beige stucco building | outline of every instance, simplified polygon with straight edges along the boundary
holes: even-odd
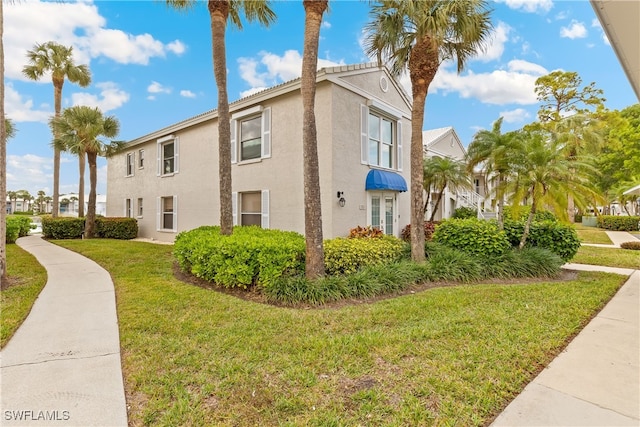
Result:
[[[316,114],[323,226],[324,238],[346,236],[352,227],[372,225],[396,236],[410,222],[408,185],[409,179],[409,155],[411,104],[407,95],[384,68],[371,63],[320,69],[317,75]],[[219,224],[219,195],[217,111],[212,110],[130,141],[124,151],[108,160],[107,216],[135,216],[139,225],[139,236],[172,242],[178,232],[204,225]],[[256,224],[269,228],[304,232],[302,129],[302,106],[300,94],[300,80],[296,79],[231,103],[233,219],[236,225]]]

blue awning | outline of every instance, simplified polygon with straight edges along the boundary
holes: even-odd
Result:
[[[389,190],[403,192],[407,192],[407,185],[405,179],[400,175],[394,172],[375,169],[371,169],[366,177],[365,188],[367,190]]]

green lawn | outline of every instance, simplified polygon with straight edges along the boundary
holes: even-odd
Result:
[[[171,246],[106,240],[56,241],[97,261],[109,270],[115,282],[126,390],[131,425],[281,425],[285,426],[394,425],[486,425],[566,344],[610,298],[625,280],[622,276],[599,273],[581,273],[574,281],[508,285],[470,285],[438,288],[372,303],[320,309],[293,309],[263,305],[180,282],[172,276]]]
[[[574,224],[579,238],[582,243],[595,244],[612,244],[612,242],[606,233],[604,229],[601,229],[593,227],[587,227],[580,224]]]
[[[586,246],[581,246],[576,255],[570,262],[575,263],[595,265],[603,265],[613,267],[640,269],[640,251],[636,250],[632,250],[615,248],[609,248]]]
[[[25,251],[15,244],[7,244],[7,270],[9,281],[12,285],[8,288],[0,291],[0,347],[3,347],[28,315],[35,300],[46,283],[47,275],[45,270],[32,255]]]

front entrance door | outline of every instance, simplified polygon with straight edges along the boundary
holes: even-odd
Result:
[[[395,225],[396,221],[395,214],[395,193],[379,193],[377,192],[370,195],[371,204],[370,215],[370,220],[372,227],[382,230],[384,234],[391,235],[395,235]]]

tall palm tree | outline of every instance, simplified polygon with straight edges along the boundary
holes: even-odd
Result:
[[[411,252],[413,261],[425,261],[423,223],[423,149],[422,132],[427,92],[441,63],[447,60],[456,60],[458,73],[463,70],[467,61],[485,48],[485,44],[491,30],[490,13],[485,0],[381,0],[372,7],[371,15],[373,19],[365,28],[367,35],[365,45],[368,54],[377,56],[378,61],[390,65],[391,73],[398,76],[408,69],[412,87],[411,169]]]
[[[58,149],[77,153],[82,152],[86,153],[90,180],[90,190],[85,225],[85,238],[92,238],[95,233],[97,170],[97,156],[111,156],[122,148],[123,143],[113,141],[109,143],[103,142],[99,137],[114,138],[119,132],[119,121],[113,116],[106,116],[98,109],[85,106],[75,106],[64,110],[61,116],[52,118],[49,122],[54,134],[59,136],[52,142]]]
[[[477,132],[468,147],[467,154],[467,172],[473,173],[474,168],[479,165],[483,165],[483,172],[485,180],[494,175],[497,180],[497,184],[493,190],[497,201],[497,218],[500,229],[503,229],[505,189],[509,175],[513,168],[514,155],[520,153],[521,148],[517,133],[513,132],[503,134],[501,128],[503,121],[503,117],[501,117],[493,123],[492,131],[482,130]]]
[[[6,117],[5,122],[5,133],[7,142],[11,138],[15,137],[16,131],[17,131],[14,124],[12,120]]]
[[[6,209],[5,205],[7,196],[6,181],[6,146],[7,138],[4,103],[4,60],[3,37],[3,1],[0,0],[0,206],[0,281],[4,282],[6,279],[6,240],[4,236],[6,236]]]
[[[241,14],[248,22],[257,21],[263,25],[267,26],[275,20],[275,14],[269,6],[269,0],[242,1],[238,0],[208,0],[207,4],[211,23],[213,68],[218,94],[218,133],[219,155],[219,169],[220,225],[222,234],[231,235],[233,228],[232,205],[231,158],[231,139],[230,118],[226,76],[227,72],[226,59],[226,48],[225,37],[227,21],[239,29],[242,29]],[[167,5],[179,10],[188,10],[200,2],[196,0],[166,0]]]
[[[35,81],[39,80],[46,74],[51,73],[54,90],[54,105],[55,117],[59,116],[61,111],[62,91],[65,79],[82,87],[88,86],[91,81],[91,74],[87,65],[76,65],[73,60],[73,48],[62,45],[52,41],[35,45],[32,50],[27,52],[28,64],[24,66],[22,72],[28,78]],[[58,216],[60,161],[60,151],[54,147],[53,194],[53,217]],[[55,140],[58,135],[52,136]]]
[[[306,275],[307,279],[313,279],[324,275],[324,259],[319,170],[317,143],[317,133],[314,107],[315,103],[317,66],[320,29],[323,15],[328,7],[328,0],[304,0],[303,4],[305,12],[305,24],[301,81],[301,93],[303,108],[303,160],[305,224],[306,258]]]
[[[38,206],[38,209],[39,213],[44,213],[45,209],[43,206],[45,199],[46,195],[45,191],[41,190],[40,189],[37,193],[37,197],[36,202]]]
[[[430,177],[429,186],[424,189],[430,194],[432,186],[438,194],[429,221],[434,221],[437,212],[446,188],[448,187],[450,191],[455,192],[462,189],[472,189],[473,187],[469,175],[466,170],[466,165],[462,162],[450,158],[435,156],[425,160],[424,165],[424,175]]]
[[[16,208],[16,203],[18,199],[18,192],[14,191],[7,191],[6,194],[5,201],[7,197],[8,198],[11,204],[11,212],[14,213]]]

